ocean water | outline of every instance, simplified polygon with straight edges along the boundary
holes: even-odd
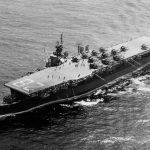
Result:
[[[132,38],[143,36],[150,36],[150,32],[149,28],[150,22],[150,1],[146,0],[75,0],[77,1],[69,0],[64,1],[60,0],[1,0],[0,3],[0,96],[1,102],[3,96],[8,94],[9,90],[4,87],[4,83],[17,78],[23,74],[36,68],[44,66],[46,56],[44,49],[50,54],[54,49],[55,43],[59,38],[62,32],[64,36],[64,45],[65,50],[70,52],[70,55],[77,54],[77,43],[81,43],[85,45],[89,44],[91,49],[97,49],[101,46],[109,46],[126,41]],[[20,119],[12,120],[0,127],[0,150],[88,150],[146,150],[150,150],[150,93],[148,84],[142,87],[139,85],[138,91],[133,93],[128,89],[124,92],[116,94],[114,100],[104,103],[98,103],[85,105],[85,103],[66,105],[61,105],[53,106],[29,116]]]

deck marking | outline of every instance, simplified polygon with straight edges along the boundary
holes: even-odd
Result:
[[[22,88],[26,91],[28,91],[33,90],[37,88],[42,87],[45,85],[43,84],[38,82],[34,82],[34,84],[31,84],[30,86],[30,84],[25,87]]]
[[[23,88],[22,89],[29,92],[31,90],[33,90],[44,86],[45,85],[39,82],[36,82],[31,79],[25,79],[20,81],[19,81],[12,84],[13,85],[19,88]]]
[[[34,82],[32,79],[26,79],[19,81],[12,84],[13,85],[17,87],[22,87],[26,85],[30,84]]]

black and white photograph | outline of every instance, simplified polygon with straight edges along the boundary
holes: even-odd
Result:
[[[0,0],[0,150],[150,150],[150,0]]]

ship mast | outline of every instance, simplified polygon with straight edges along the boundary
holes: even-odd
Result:
[[[61,38],[60,39],[62,47],[63,49],[63,33],[61,33]]]
[[[61,54],[63,50],[63,34],[61,34],[60,41],[61,42],[57,41],[56,44],[56,53],[57,59],[59,56],[60,58],[62,54]]]

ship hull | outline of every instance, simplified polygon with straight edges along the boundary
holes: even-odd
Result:
[[[89,95],[95,91],[99,89],[103,86],[119,77],[123,76],[134,71],[150,62],[150,56],[148,55],[147,55],[143,58],[137,61],[132,62],[128,62],[126,63],[121,65],[114,70],[110,73],[106,75],[105,73],[100,79],[100,76],[98,74],[93,76],[92,78],[88,78],[88,79],[80,83],[76,86],[71,88],[64,89],[59,92],[55,93],[45,98],[36,97],[23,100],[23,101],[12,104],[0,105],[0,117],[4,117],[15,116],[21,114],[27,113],[45,106],[58,103],[70,102],[76,99],[78,99],[86,96]]]

